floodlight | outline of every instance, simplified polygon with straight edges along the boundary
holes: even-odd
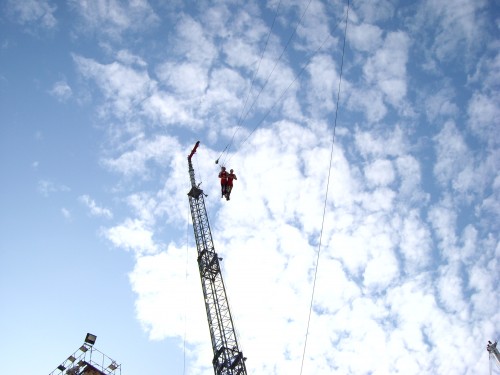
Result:
[[[112,369],[112,371],[117,369],[119,367],[117,367],[115,362],[111,363],[108,367],[111,371]]]
[[[68,356],[68,360],[71,362],[74,362],[76,359],[72,354],[69,358]]]
[[[66,369],[62,364],[57,367],[60,371],[64,371]]]
[[[83,345],[78,349],[83,352],[89,351],[88,350],[88,348],[84,345]]]
[[[96,335],[90,334],[92,333],[87,333],[85,340],[85,342],[91,345],[94,345],[96,340]]]

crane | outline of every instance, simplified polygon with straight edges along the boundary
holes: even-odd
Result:
[[[212,361],[215,375],[246,375],[245,358],[239,348],[226,294],[219,261],[221,260],[215,251],[207,213],[204,200],[205,195],[196,183],[194,170],[191,159],[201,142],[197,141],[188,158],[189,171],[191,188],[188,194],[195,238],[197,248],[199,269],[203,292],[214,357]]]
[[[492,372],[492,361],[494,361],[493,357],[494,358],[496,359],[496,364],[500,369],[500,353],[498,349],[497,348],[497,341],[494,342],[488,341],[487,348],[488,353],[489,351],[490,367],[490,375]]]

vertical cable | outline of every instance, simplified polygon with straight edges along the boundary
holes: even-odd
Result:
[[[183,375],[185,375],[186,371],[186,350],[187,320],[186,318],[187,314],[187,292],[188,286],[187,288],[188,275],[189,243],[189,217],[190,211],[189,200],[188,203],[188,212],[186,224],[186,262],[185,277],[184,310],[184,327],[183,350]]]
[[[340,73],[336,107],[333,131],[331,146],[330,160],[326,190],[324,204],[323,215],[320,234],[316,263],[315,271],[314,275],[312,292],[309,311],[306,333],[301,366],[300,374],[302,374],[307,344],[314,298],[318,269],[319,264],[323,233],[329,187],[334,146],[339,104],[341,84],[342,78],[344,57],[345,51],[347,28],[350,2],[348,0],[348,4],[346,16],[344,37]]]

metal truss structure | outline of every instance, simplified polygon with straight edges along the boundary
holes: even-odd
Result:
[[[80,348],[73,353],[53,371],[48,375],[121,375],[121,365],[117,364],[114,360],[110,358],[98,350],[88,343],[84,343]]]
[[[189,172],[191,184],[191,189],[188,194],[198,257],[198,262],[206,310],[214,355],[212,363],[215,375],[246,375],[245,358],[239,348],[226,294],[219,261],[221,260],[215,251],[207,213],[204,200],[204,193],[196,183],[194,171],[191,160],[200,142],[197,142],[188,158]]]

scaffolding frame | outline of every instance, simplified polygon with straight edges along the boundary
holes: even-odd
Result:
[[[85,343],[73,353],[54,370],[48,375],[82,375],[95,369],[105,375],[121,375],[121,365],[91,345]]]

